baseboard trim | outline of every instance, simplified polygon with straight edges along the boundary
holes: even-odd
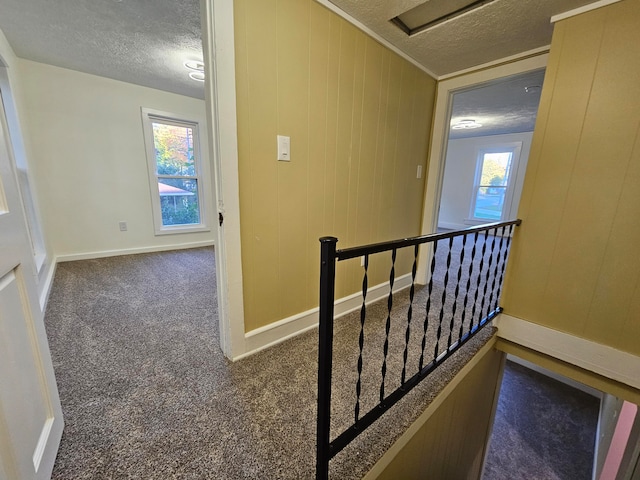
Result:
[[[165,251],[204,247],[214,245],[214,241],[212,240],[194,242],[156,246],[138,247],[134,248],[111,250],[89,252],[83,253],[59,255],[55,258],[57,262],[64,262],[80,260],[85,260],[117,256]]]
[[[45,277],[43,282],[39,300],[41,312],[45,312],[51,290],[53,285],[53,281],[57,265],[57,259],[55,256],[52,260],[50,265],[47,266],[48,270]]]
[[[602,392],[594,388],[552,371],[538,365],[534,363],[511,354],[507,354],[507,360],[511,361],[522,366],[540,374],[555,380],[566,385],[581,391],[601,400],[602,396]]]
[[[245,334],[245,353],[233,358],[234,361],[247,357],[305,332],[318,326],[318,315],[319,311],[317,307],[265,326],[250,331]],[[335,301],[334,318],[339,318],[360,308],[362,303],[362,293],[356,293]],[[389,287],[388,283],[383,283],[367,289],[367,305],[384,298],[388,295]],[[409,287],[411,283],[411,274],[406,274],[395,279],[394,286],[394,293]]]
[[[614,348],[517,318],[502,313],[494,321],[494,325],[498,328],[497,337],[552,357],[567,363],[640,390],[640,357]]]

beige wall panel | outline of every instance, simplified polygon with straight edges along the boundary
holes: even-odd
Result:
[[[640,119],[640,54],[637,49],[620,47],[640,44],[640,1],[625,1],[562,21],[556,26],[538,122],[534,134],[532,151],[519,215],[524,223],[516,234],[503,303],[508,314],[638,354],[640,343],[627,341],[628,332],[636,331],[640,317],[630,318],[640,265],[634,252],[639,239],[636,219],[640,213],[637,142]]]
[[[315,2],[311,4],[310,21],[310,57],[317,59],[309,65],[310,70],[309,77],[310,84],[309,91],[309,132],[308,173],[306,181],[308,200],[308,230],[306,242],[311,247],[306,249],[307,255],[305,266],[307,272],[305,305],[312,305],[317,301],[318,293],[319,265],[319,238],[327,234],[324,225],[325,212],[324,192],[326,180],[327,148],[327,133],[329,128],[328,99],[329,50],[331,34],[331,16],[330,12]]]
[[[409,202],[422,196],[424,181],[410,181],[409,174],[423,159],[429,142],[426,128],[431,116],[434,80],[312,0],[243,0],[235,3],[239,149],[244,287],[245,291],[246,330],[250,331],[317,306],[319,267],[319,236],[330,235],[339,237],[338,249],[393,238],[393,232],[418,232],[420,215]],[[357,259],[338,266],[336,295],[340,298],[360,290],[362,269]],[[276,162],[276,134],[291,136],[291,163]],[[371,285],[388,280],[388,270],[387,266],[370,280]],[[412,134],[417,130],[416,123],[424,131],[422,136]]]
[[[248,73],[246,94],[249,102],[249,134],[247,138],[239,138],[239,144],[248,144],[248,155],[239,159],[240,164],[250,163],[250,178],[240,182],[241,215],[243,250],[248,249],[253,257],[251,274],[243,276],[244,289],[248,290],[253,300],[253,304],[245,304],[245,324],[247,331],[259,327],[259,318],[265,315],[276,319],[278,315],[278,293],[277,285],[280,274],[278,264],[274,264],[268,260],[277,256],[278,210],[275,186],[277,182],[276,141],[277,129],[277,41],[275,0],[259,2],[246,2],[246,32],[260,31],[260,36],[246,35],[247,51],[247,69]],[[250,229],[247,235],[246,228]]]
[[[391,461],[379,476],[377,480],[396,479],[410,480],[463,479],[474,479],[480,477],[480,470],[490,426],[494,400],[502,366],[502,353],[491,349],[468,374],[459,382],[455,388],[433,413],[429,417],[407,444]]]
[[[633,297],[640,284],[640,258],[637,254],[637,249],[640,244],[640,222],[630,220],[639,216],[640,197],[640,145],[636,142],[627,167],[622,170],[626,177],[617,202],[618,206],[609,235],[605,253],[601,265],[585,328],[585,337],[598,338],[601,342],[623,350],[636,350],[640,331],[640,313],[632,308]],[[616,321],[605,320],[615,312]],[[636,133],[640,137],[640,128]]]
[[[546,298],[549,273],[552,267],[557,238],[562,222],[562,213],[570,184],[567,179],[571,177],[575,165],[584,116],[587,108],[592,81],[596,66],[602,27],[598,28],[598,22],[585,21],[585,16],[579,16],[575,24],[566,25],[561,45],[554,43],[554,49],[560,50],[561,57],[555,72],[548,68],[548,74],[555,78],[553,93],[544,138],[533,132],[532,151],[537,143],[542,143],[536,161],[538,167],[534,179],[527,173],[525,185],[533,181],[534,187],[527,200],[536,207],[529,210],[525,222],[519,230],[518,244],[526,258],[520,257],[514,260],[524,263],[513,266],[515,271],[526,273],[527,280],[526,285],[520,284],[526,290],[518,294],[518,308],[520,312],[537,312],[552,315],[558,305],[553,298]]]
[[[278,196],[278,239],[279,257],[284,259],[280,264],[280,279],[278,291],[279,305],[278,318],[284,318],[305,310],[305,298],[304,291],[292,296],[290,292],[300,290],[301,280],[306,277],[305,264],[306,250],[307,194],[309,115],[309,3],[296,0],[279,0],[277,4],[278,12],[278,23],[286,27],[277,29],[278,115],[278,134],[291,136],[291,162],[277,162],[278,174],[277,192]]]

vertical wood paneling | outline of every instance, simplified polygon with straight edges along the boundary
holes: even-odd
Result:
[[[235,3],[240,188],[246,331],[251,330],[317,306],[318,289],[318,238],[326,234],[339,237],[339,248],[418,234],[424,179],[415,181],[415,165],[425,164],[435,81],[314,1],[308,0],[241,0]],[[339,265],[337,277],[337,297],[359,291],[362,274],[358,260]],[[276,162],[276,138],[278,134],[291,136],[291,162]],[[378,260],[385,265],[370,279],[373,284],[388,278],[388,260]]]
[[[640,355],[640,343],[629,339],[629,334],[638,333],[640,320],[634,303],[639,280],[640,258],[636,252],[640,239],[640,230],[637,219],[640,215],[640,159],[638,141],[640,119],[640,50],[620,46],[640,44],[640,2],[622,2],[565,20],[556,25],[540,111],[541,115],[536,126],[519,215],[524,221],[513,246],[513,254],[505,287],[504,305],[507,312],[518,317]]]
[[[422,479],[468,479],[480,477],[482,460],[491,422],[492,409],[500,375],[503,353],[491,349],[456,386],[432,413],[415,434],[376,478],[380,480],[391,479],[415,480]],[[375,478],[371,472],[366,478]]]

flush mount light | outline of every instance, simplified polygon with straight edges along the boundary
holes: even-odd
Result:
[[[462,119],[450,127],[455,130],[462,129],[473,129],[482,127],[482,124],[479,123],[472,119]]]
[[[205,80],[205,76],[204,72],[196,71],[194,71],[189,73],[189,77],[194,80],[197,81],[204,82]]]
[[[204,71],[204,62],[196,60],[188,60],[184,62],[184,66],[188,69],[195,71],[202,72]]]

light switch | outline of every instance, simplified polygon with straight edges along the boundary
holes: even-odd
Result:
[[[278,135],[277,138],[278,155],[277,159],[280,161],[290,161],[290,137],[286,136]]]
[[[420,179],[422,176],[422,166],[420,165],[418,165],[417,168],[416,178]]]

